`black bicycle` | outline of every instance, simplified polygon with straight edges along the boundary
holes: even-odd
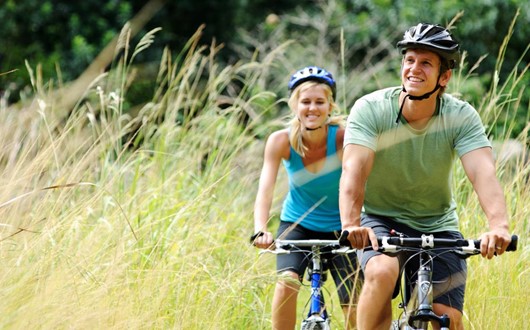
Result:
[[[416,280],[411,283],[405,278],[405,287],[401,295],[402,300],[399,306],[402,310],[401,316],[392,322],[391,330],[405,330],[420,329],[425,330],[429,329],[429,324],[433,322],[440,326],[440,330],[449,330],[450,322],[448,315],[436,315],[432,309],[433,299],[433,292],[432,269],[433,259],[437,257],[432,253],[455,253],[464,258],[474,255],[480,254],[480,240],[435,238],[431,235],[423,235],[419,237],[407,237],[398,233],[394,233],[390,236],[378,237],[379,251],[388,255],[393,255],[403,251],[411,252],[419,258],[419,265],[416,274]],[[516,251],[517,247],[518,237],[514,234],[506,251]],[[348,232],[344,232],[341,237],[341,244],[350,245],[344,238],[348,236]],[[404,277],[404,269],[401,269],[400,279]],[[406,305],[409,296],[411,298]]]

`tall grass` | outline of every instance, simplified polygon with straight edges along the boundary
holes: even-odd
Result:
[[[261,256],[246,243],[252,228],[252,206],[261,164],[262,140],[255,137],[267,134],[279,123],[263,121],[263,117],[278,105],[275,95],[265,89],[269,70],[282,55],[288,44],[279,45],[269,56],[222,66],[215,60],[219,46],[201,47],[197,34],[176,57],[167,48],[160,62],[157,84],[152,100],[138,109],[124,111],[127,89],[133,78],[131,58],[123,56],[110,71],[94,81],[73,109],[60,108],[52,92],[53,82],[44,82],[38,69],[27,68],[32,77],[35,98],[18,109],[0,107],[2,146],[0,150],[1,185],[0,198],[0,256],[3,266],[0,270],[0,295],[1,329],[62,329],[270,329],[270,303],[275,279],[273,257]],[[515,171],[515,178],[506,185],[506,194],[512,217],[511,230],[520,235],[520,251],[489,261],[476,258],[471,259],[466,309],[466,324],[473,329],[524,329],[529,283],[527,242],[530,194],[520,175],[529,173],[522,163]],[[454,180],[459,190],[463,228],[465,235],[477,235],[486,229],[486,222],[460,170]],[[493,90],[483,108],[506,107],[507,102],[499,102]],[[155,31],[143,38],[131,54],[141,52],[152,40]],[[341,325],[341,317],[332,293],[334,322]],[[519,81],[515,75],[510,77],[515,85]]]

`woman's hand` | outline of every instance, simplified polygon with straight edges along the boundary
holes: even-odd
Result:
[[[271,232],[265,232],[259,231],[251,236],[250,240],[251,244],[252,244],[258,248],[265,249],[269,248],[272,245],[273,241],[273,236]]]

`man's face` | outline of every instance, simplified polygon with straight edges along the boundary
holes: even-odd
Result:
[[[408,49],[405,54],[403,60],[401,77],[403,85],[409,94],[413,96],[419,96],[432,91],[436,86],[440,70],[440,57],[435,53],[431,51],[422,49]],[[444,74],[440,79],[440,85],[445,86],[448,81],[448,77]]]

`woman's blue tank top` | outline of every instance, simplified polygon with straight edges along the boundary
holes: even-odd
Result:
[[[324,232],[329,232],[341,229],[338,198],[339,198],[339,184],[342,171],[342,164],[336,153],[336,135],[339,127],[335,125],[329,125],[328,129],[326,157],[324,167],[317,173],[313,173],[306,170],[303,164],[301,156],[291,147],[289,160],[282,160],[288,175],[289,187],[289,191],[284,201],[282,211],[280,217],[283,221],[296,223],[310,230]]]

